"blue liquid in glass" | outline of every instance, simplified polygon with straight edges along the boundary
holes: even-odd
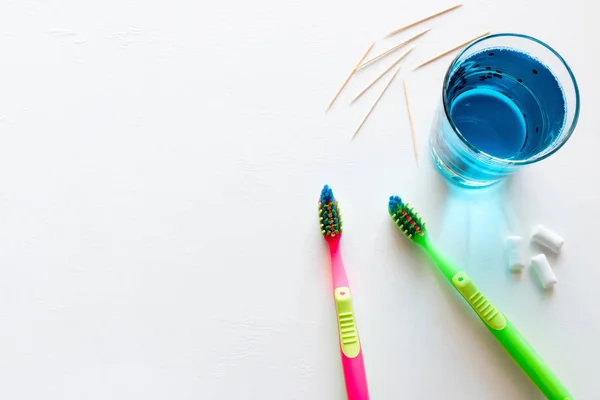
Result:
[[[446,102],[452,119],[462,136],[477,149],[494,157],[506,160],[525,160],[538,154],[551,145],[560,134],[565,121],[566,111],[565,97],[557,79],[547,67],[539,61],[525,53],[509,48],[492,48],[469,56],[452,72],[446,92]]]

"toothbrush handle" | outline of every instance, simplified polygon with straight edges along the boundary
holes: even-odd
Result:
[[[470,279],[465,272],[459,271],[452,277],[451,282],[478,315],[492,334],[523,371],[549,400],[572,400],[573,398],[558,378],[520,333],[504,315],[484,296]]]
[[[369,400],[368,388],[362,350],[355,321],[350,290],[347,286],[343,286],[335,288],[334,293],[337,315],[341,357],[348,400]]]
[[[488,326],[488,328],[498,341],[526,374],[549,400],[573,400],[572,396],[554,373],[507,318],[505,327],[500,330],[494,330]]]
[[[355,358],[349,358],[342,350],[341,355],[345,381],[347,396],[347,400],[369,400],[368,388],[367,383],[363,357],[362,350]]]

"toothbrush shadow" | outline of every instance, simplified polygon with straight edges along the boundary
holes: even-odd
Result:
[[[395,265],[402,264],[407,264],[411,266],[409,267],[413,274],[421,276],[424,274],[422,264],[428,262],[428,259],[423,251],[416,251],[415,245],[404,237],[402,233],[399,232],[395,224],[390,223],[388,228],[390,232],[389,234],[394,238],[393,241],[395,247],[398,251],[396,253],[400,259],[400,256],[408,257],[408,261],[404,258],[398,260],[398,263],[394,263]]]

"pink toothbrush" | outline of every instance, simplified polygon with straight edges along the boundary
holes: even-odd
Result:
[[[343,263],[339,246],[342,232],[342,222],[338,204],[330,187],[326,184],[321,193],[319,205],[319,210],[322,233],[329,246],[331,261],[334,301],[336,306],[341,356],[348,400],[369,400],[368,388],[362,351],[354,316],[350,289]]]

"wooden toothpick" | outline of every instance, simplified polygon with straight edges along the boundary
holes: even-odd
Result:
[[[418,69],[444,56],[464,46],[465,46],[474,41],[490,34],[491,32],[488,31],[466,41],[448,50],[447,50],[440,54],[420,64],[416,67],[413,70],[413,71]]]
[[[352,139],[355,137],[362,127],[382,97],[397,75],[400,69],[398,67],[382,91],[371,108],[369,110],[357,128],[352,137]]]
[[[331,107],[340,94],[347,84],[356,71],[363,61],[367,56],[374,45],[375,43],[374,41],[368,48],[364,54],[353,69],[340,88],[334,97],[329,104],[326,111],[327,113]]]
[[[405,99],[406,103],[407,111],[409,119],[410,126],[413,144],[413,147],[414,155],[417,167],[419,166],[418,153],[417,145],[414,126],[412,115],[409,102],[407,90],[406,82],[403,78],[403,83]]]
[[[405,45],[425,34],[432,29],[428,29],[415,35],[409,38],[395,46],[391,48],[369,60],[360,65],[359,65],[357,69],[361,69],[386,56],[390,54],[399,49]]]
[[[387,34],[388,37],[396,34],[416,25],[434,18],[448,12],[458,8],[462,6],[462,4],[458,4],[448,8],[431,15],[414,22],[407,25],[401,27]]]
[[[355,102],[357,100],[376,83],[393,68],[409,54],[414,48],[415,47],[412,47],[402,55],[391,65],[376,78],[364,89],[351,101],[351,104]]]

